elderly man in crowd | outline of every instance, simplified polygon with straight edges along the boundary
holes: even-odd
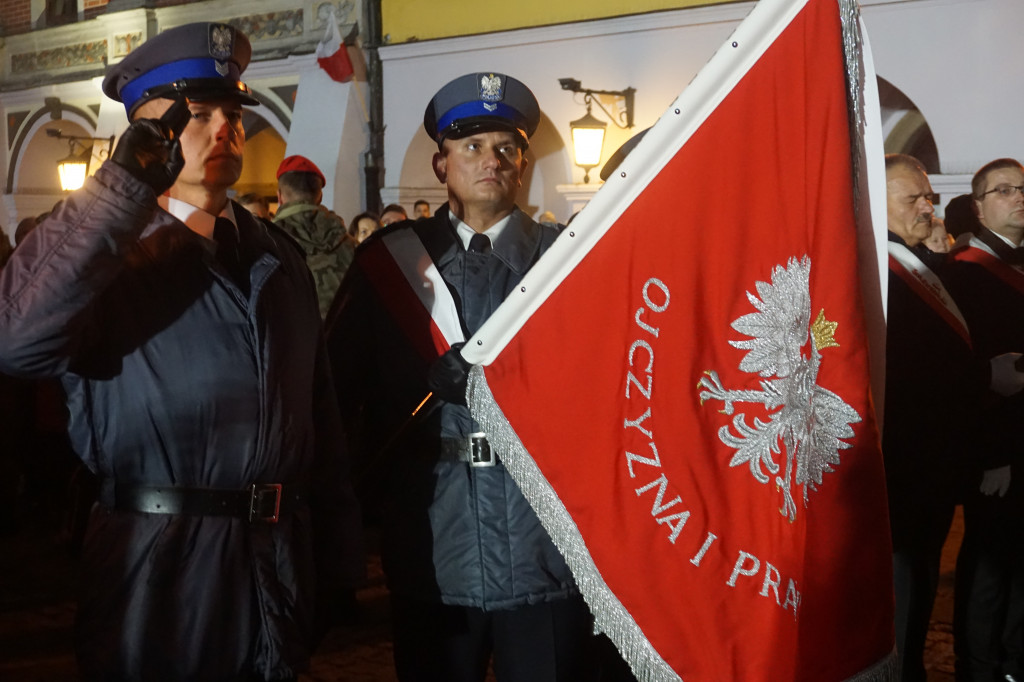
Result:
[[[917,160],[904,154],[886,156],[889,275],[885,409],[883,441],[894,555],[896,638],[902,681],[925,682],[923,652],[938,581],[940,554],[962,491],[961,484],[970,471],[965,425],[971,422],[988,389],[988,365],[976,360],[971,348],[970,333],[959,309],[942,282],[944,256],[925,247],[933,227],[932,190],[925,172]],[[958,414],[958,419],[934,419],[935,404]]]

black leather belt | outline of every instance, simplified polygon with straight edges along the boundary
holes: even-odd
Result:
[[[277,523],[280,517],[309,500],[305,486],[274,484],[253,484],[242,490],[115,485],[113,508],[120,510],[157,514],[228,516],[244,519],[252,523]]]
[[[469,463],[471,467],[477,468],[484,467],[493,467],[497,461],[484,432],[480,432],[467,435],[465,439],[441,438],[441,454],[439,460],[444,461],[459,461]]]

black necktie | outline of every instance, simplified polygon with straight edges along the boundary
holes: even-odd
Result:
[[[484,234],[480,233],[475,233],[472,237],[469,244],[468,251],[472,253],[488,254],[491,249],[490,239]]]
[[[467,331],[472,334],[482,325],[491,312],[489,303],[490,297],[490,292],[488,268],[489,256],[491,249],[490,239],[484,234],[476,233],[471,238],[465,258],[465,276],[462,297],[462,314],[467,327]]]
[[[233,281],[247,294],[248,290],[248,272],[242,263],[239,251],[239,237],[237,228],[231,221],[223,217],[218,217],[215,221],[213,237],[217,243],[216,258],[225,269]]]

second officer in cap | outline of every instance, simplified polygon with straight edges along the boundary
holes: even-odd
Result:
[[[577,681],[588,679],[589,616],[565,563],[503,464],[501,447],[482,434],[465,403],[465,366],[447,344],[457,348],[486,321],[557,238],[557,229],[536,223],[515,205],[527,162],[524,155],[539,119],[538,101],[522,82],[500,73],[482,72],[459,77],[441,88],[426,107],[423,129],[439,147],[431,162],[436,176],[447,188],[448,200],[430,219],[397,223],[374,233],[361,245],[328,317],[328,344],[338,393],[360,461],[362,496],[382,525],[382,557],[393,606],[395,664],[400,681],[482,682],[490,660],[500,682]],[[410,412],[432,391],[431,399],[409,420]],[[433,282],[424,262],[437,268]]]
[[[250,58],[249,40],[231,26],[202,23],[176,27],[149,40],[108,71],[103,92],[124,104],[131,121],[109,160],[27,237],[0,276],[0,368],[23,376],[60,376],[69,397],[72,445],[100,481],[100,499],[92,514],[81,560],[82,595],[77,613],[76,644],[82,680],[294,680],[307,663],[316,639],[315,609],[345,578],[361,571],[361,556],[350,551],[349,572],[338,558],[352,547],[352,512],[341,462],[337,411],[326,370],[316,293],[301,251],[282,231],[228,201],[227,189],[239,179],[244,145],[242,106],[256,101],[239,78]]]

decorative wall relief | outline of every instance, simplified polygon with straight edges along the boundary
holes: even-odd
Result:
[[[142,31],[129,33],[117,34],[113,35],[113,47],[112,58],[124,57],[141,44],[143,40]]]
[[[100,40],[91,42],[64,46],[53,49],[35,52],[12,55],[11,60],[11,74],[27,74],[39,71],[44,71],[88,65],[101,65],[105,63],[107,55],[107,40]]]
[[[302,36],[304,31],[303,24],[303,9],[292,10],[232,18],[226,22],[245,33],[253,43],[260,40],[276,39]]]
[[[350,0],[342,0],[338,2],[323,2],[316,5],[316,18],[312,28],[315,30],[323,30],[329,18],[331,5],[334,7],[336,19],[340,27],[353,24],[357,21],[356,9],[354,3]]]

